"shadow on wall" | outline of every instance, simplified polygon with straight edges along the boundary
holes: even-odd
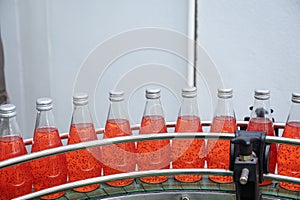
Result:
[[[0,35],[0,104],[8,103],[7,102],[8,98],[5,85],[4,70],[4,56],[2,43],[1,34]]]

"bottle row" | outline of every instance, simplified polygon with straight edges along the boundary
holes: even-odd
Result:
[[[168,169],[171,162],[173,168],[204,168],[205,162],[208,168],[229,169],[230,141],[214,140],[205,141],[201,139],[174,139],[171,143],[167,140],[132,142],[92,148],[85,150],[80,150],[58,155],[42,158],[25,163],[1,169],[0,174],[0,199],[9,199],[32,192],[32,188],[37,191],[58,185],[99,176],[136,171],[136,165],[139,171],[149,170]],[[37,114],[31,153],[61,146],[62,145],[58,130],[54,121],[52,100],[48,98],[41,98],[36,101]],[[26,149],[16,119],[16,107],[11,104],[0,105],[0,161],[27,154]],[[84,93],[74,94],[73,101],[74,106],[67,145],[83,142],[97,140],[97,138],[88,105],[88,95]],[[127,110],[124,105],[124,92],[109,92],[110,105],[103,138],[109,138],[132,135]],[[278,145],[272,143],[269,160],[269,172],[274,174],[277,163],[278,174],[300,178],[300,159],[298,155],[300,151],[300,147],[288,145]],[[198,110],[196,87],[182,89],[182,101],[177,120],[175,131],[184,134],[184,132],[203,132]],[[146,104],[140,127],[139,134],[164,133],[168,131],[165,122],[162,106],[160,100],[160,89],[146,91]],[[219,89],[217,105],[209,132],[234,133],[238,128],[236,122],[232,100],[233,93],[232,89]],[[267,132],[268,136],[274,136],[274,132],[269,99],[271,93],[267,90],[256,90],[254,104],[247,130]],[[293,93],[290,113],[283,133],[283,137],[295,138],[300,139],[300,93]],[[202,175],[187,175],[183,174],[174,176],[178,181],[187,182],[201,181]],[[167,180],[168,176],[152,176],[140,178],[140,180],[147,183],[160,183]],[[220,183],[227,183],[232,182],[232,177],[224,176],[208,176],[211,180]],[[106,184],[113,186],[125,186],[133,183],[133,179],[111,181]],[[88,192],[99,188],[99,183],[73,189],[79,192]],[[280,182],[280,187],[291,190],[300,190],[300,185]],[[62,196],[66,192],[61,192],[45,196],[42,199],[53,199]],[[260,185],[268,185],[272,181],[265,181]]]

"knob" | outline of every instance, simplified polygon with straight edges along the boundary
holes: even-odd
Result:
[[[247,168],[243,168],[240,178],[239,182],[243,185],[247,184],[248,179],[249,171]]]
[[[181,200],[190,200],[190,198],[187,194],[183,194],[181,198]]]

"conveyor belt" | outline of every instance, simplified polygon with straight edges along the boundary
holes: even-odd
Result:
[[[136,179],[131,185],[124,187],[112,187],[106,184],[101,184],[100,188],[91,192],[85,193],[81,193],[70,190],[67,191],[65,196],[58,199],[60,200],[90,199],[122,199],[126,200],[145,199],[165,199],[163,200],[172,199],[182,199],[182,197],[186,196],[190,197],[190,200],[195,199],[213,199],[211,200],[220,199],[224,200],[229,199],[235,199],[235,187],[233,183],[221,184],[210,181],[206,176],[201,180],[194,183],[182,183],[176,180],[171,177],[165,182],[161,184],[150,184],[144,183]],[[282,188],[278,186],[279,185],[275,182],[270,185],[262,187],[260,189],[263,195],[263,199],[300,199],[300,192],[289,191]]]

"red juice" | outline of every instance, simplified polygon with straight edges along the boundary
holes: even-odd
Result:
[[[173,167],[174,169],[195,168],[203,168],[205,160],[204,149],[204,140],[196,139],[182,139],[178,140],[174,139],[172,143],[172,155]],[[177,118],[177,123],[175,128],[175,132],[202,132],[202,126],[199,117],[195,116],[182,116]],[[174,179],[184,182],[195,182],[201,180],[202,176],[200,175],[176,175]]]
[[[1,169],[0,172],[0,200],[5,200],[10,199],[27,194],[32,192],[32,182],[30,165],[28,163],[20,164]],[[27,154],[27,151],[23,142],[23,139],[19,136],[4,136],[0,138],[0,161],[1,161]]]
[[[170,153],[171,153],[169,140],[158,140],[154,141],[148,141],[138,142],[137,145],[138,167],[139,171],[149,170],[168,169],[170,168]],[[161,116],[150,115],[152,116],[143,116],[139,134],[162,133],[166,133],[167,131],[164,118]],[[169,176],[152,176],[140,178],[141,181],[148,183],[161,183],[167,180]]]
[[[99,146],[95,148],[91,148],[86,150],[81,150],[70,152],[66,154],[67,161],[67,165],[69,181],[72,182],[86,179],[101,176],[101,150]],[[95,132],[94,127],[92,123],[80,123],[76,124],[72,124],[70,130],[68,141],[68,145],[73,144],[90,141],[97,140],[97,136]],[[90,185],[72,189],[75,191],[80,192],[88,192],[97,189],[101,184],[93,184]]]
[[[296,178],[300,178],[300,168],[299,170],[300,162],[300,156],[299,158],[300,147],[291,145],[280,144],[279,147],[277,160],[278,164],[278,174],[292,177]],[[300,139],[300,122],[293,122],[293,121],[287,123],[283,133],[282,137],[298,139]],[[299,191],[300,189],[300,185],[298,184],[294,184],[283,182],[279,182],[279,185],[285,189]]]
[[[249,123],[247,129],[247,131],[253,131],[262,132],[266,132],[267,134],[267,136],[274,136],[274,131],[273,124],[271,120],[266,118],[252,118]],[[274,144],[271,144],[269,159],[269,171],[270,173],[274,173],[275,172],[277,156],[277,151],[276,144],[272,143]],[[262,186],[267,185],[272,183],[272,181],[271,180],[267,180],[260,184],[260,186]]]
[[[208,168],[212,168],[229,169],[230,155],[230,141],[222,140],[208,140],[207,147],[207,164]],[[237,130],[236,120],[234,117],[230,116],[216,116],[218,117],[214,117],[211,127],[210,132],[225,133],[234,133],[235,130]],[[228,183],[233,181],[232,177],[230,176],[209,176],[209,179],[216,182],[221,183]]]
[[[117,144],[102,147],[103,153],[103,169],[104,175],[118,174],[121,173],[131,172],[135,171],[136,164],[135,157],[135,144],[132,142],[129,143]],[[106,123],[105,131],[104,134],[104,138],[111,138],[123,136],[128,136],[132,135],[131,132],[129,121],[125,119],[109,119]],[[130,184],[135,180],[131,178],[132,179],[116,180],[118,181],[107,182],[108,185],[115,186],[125,186]]]
[[[45,158],[41,158],[30,162],[32,170],[33,182],[34,190],[37,191],[59,185],[65,184],[67,179],[66,157],[65,154],[61,154],[57,155],[51,156]],[[62,142],[61,142],[57,128],[53,127],[42,127],[35,130],[32,147],[32,152],[36,152],[48,149],[57,147],[62,146]],[[54,199],[62,196],[66,193],[64,191],[42,197],[42,199]]]

